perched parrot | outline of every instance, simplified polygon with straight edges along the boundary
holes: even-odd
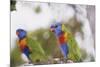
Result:
[[[71,33],[64,25],[65,24],[63,24],[59,22],[60,23],[55,23],[51,25],[50,30],[55,33],[57,40],[58,43],[61,51],[65,59],[69,59],[75,62],[79,62],[81,60],[81,56],[80,49],[77,44],[75,39],[74,38],[74,37]]]
[[[31,54],[31,50],[29,46],[27,44],[27,32],[26,31],[22,29],[18,29],[17,31],[16,29],[16,35],[18,36],[19,40],[18,41],[18,45],[20,49],[21,53],[22,51],[22,55],[23,57],[21,58],[26,57],[23,59],[27,59],[26,60],[25,62],[29,63],[33,63],[32,62],[29,55]]]
[[[33,40],[31,36],[27,34],[27,32],[24,30],[23,29],[18,29],[18,30],[16,30],[16,33],[18,37],[20,39],[18,40],[18,44],[21,51],[22,52],[22,55],[23,56],[22,59],[25,59],[26,58],[26,60],[23,61],[26,61],[30,63],[32,63],[32,61],[40,60],[41,58],[44,59],[44,57],[47,57],[45,56],[45,53],[42,47],[41,47],[41,45],[39,44],[39,42],[36,41],[36,40]],[[31,56],[31,59],[30,59]],[[24,58],[24,57],[26,57]],[[30,47],[31,47],[31,48]],[[34,52],[33,52],[34,51]]]
[[[65,38],[66,40],[65,35],[66,34],[62,31],[62,27],[60,23],[56,23],[56,24],[51,26],[51,31],[55,32],[55,33],[57,40],[58,43],[61,51],[65,59],[67,58],[68,54],[69,50],[68,52],[68,43],[67,45]]]

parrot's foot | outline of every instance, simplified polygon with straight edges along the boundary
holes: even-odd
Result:
[[[67,58],[63,58],[61,59],[62,63],[73,63],[73,61],[71,59]]]
[[[71,60],[67,60],[67,63],[75,63]]]

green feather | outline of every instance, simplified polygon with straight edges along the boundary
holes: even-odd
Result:
[[[67,41],[69,49],[69,51],[68,58],[76,62],[82,61],[81,60],[81,54],[80,49],[74,37],[68,28],[63,25],[62,26],[62,30],[66,32],[65,33],[69,34],[67,36],[68,40]]]
[[[29,47],[31,47],[32,51],[31,58],[34,60],[38,60],[36,59],[42,60],[46,59],[46,56],[44,50],[41,45],[40,43],[35,40],[31,39],[33,38],[28,37],[27,40],[28,38],[28,43]]]

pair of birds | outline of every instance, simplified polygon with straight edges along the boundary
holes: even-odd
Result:
[[[63,56],[64,56],[64,59],[70,58],[71,60],[76,61],[80,61],[81,57],[80,50],[74,38],[71,34],[65,27],[63,24],[59,23],[55,23],[51,25],[50,30],[55,33],[55,35],[57,39],[57,41],[59,45],[59,47],[61,51]],[[30,55],[32,51],[31,50],[29,46],[27,44],[27,37],[26,39],[27,35],[27,32],[26,31],[22,29],[18,29],[16,32],[17,35],[19,39],[19,46],[22,53],[23,54],[26,56],[29,61],[28,62],[28,63],[32,63],[32,62],[29,55]]]

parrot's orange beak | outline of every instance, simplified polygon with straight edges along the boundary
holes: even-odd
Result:
[[[53,32],[54,32],[54,28],[51,28],[50,31]]]
[[[20,32],[16,32],[16,35],[20,34],[18,33]]]

